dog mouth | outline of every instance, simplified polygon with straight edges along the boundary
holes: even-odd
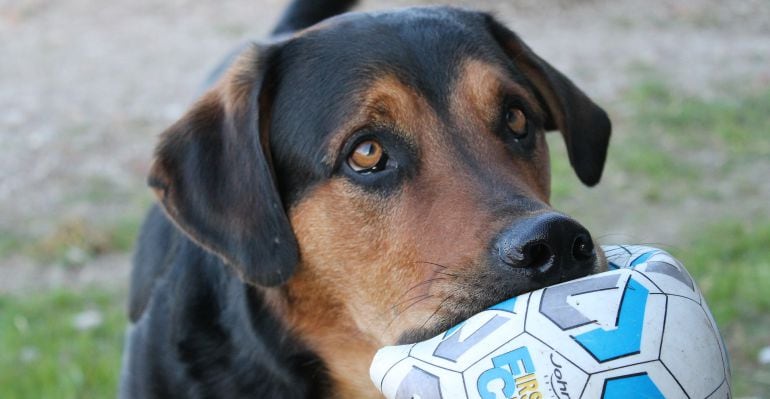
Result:
[[[494,296],[490,296],[479,294],[466,293],[459,298],[455,298],[459,294],[454,294],[446,298],[440,302],[439,308],[431,317],[430,323],[423,326],[406,330],[399,337],[396,343],[398,345],[412,344],[430,339],[444,332],[468,319],[474,315],[487,309],[492,306],[505,300],[529,292],[524,289],[516,291],[511,291],[510,294]]]
[[[584,273],[573,275],[564,275],[557,280],[546,284],[535,282],[528,274],[526,270],[517,270],[512,273],[520,275],[505,278],[494,272],[477,273],[473,276],[458,276],[462,281],[456,284],[453,290],[440,301],[438,307],[429,318],[424,326],[408,329],[399,335],[396,344],[401,345],[411,344],[430,339],[444,332],[468,319],[474,315],[508,299],[533,291],[589,275],[600,273],[607,270],[607,261],[601,249],[597,246],[595,266]]]

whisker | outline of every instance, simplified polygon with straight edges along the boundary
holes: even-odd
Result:
[[[394,310],[400,306],[410,302],[414,300],[418,300],[425,297],[431,295],[429,294],[423,294],[405,300],[397,303],[394,305],[390,307],[391,311]]]
[[[433,270],[433,274],[448,277],[435,277],[422,281],[408,289],[397,298],[400,299],[419,287],[429,283],[441,280],[447,280],[449,276],[457,280],[456,283],[461,287],[469,287],[474,285],[461,280],[458,274],[447,272],[448,266],[433,262],[425,261],[415,261],[414,263],[424,264],[434,266],[437,270]],[[425,294],[412,297],[405,300],[401,301],[390,307],[391,311],[396,310],[397,313],[393,316],[386,326],[385,330],[389,329],[395,321],[414,306],[435,296],[431,294]],[[423,323],[420,328],[422,328],[441,310],[445,303],[456,295],[452,294],[442,300],[433,312]],[[402,309],[398,309],[405,305]]]
[[[638,245],[650,246],[665,249],[679,250],[682,248],[679,246],[675,245],[666,243],[658,242],[643,242]]]
[[[402,298],[407,294],[413,290],[423,285],[436,281],[442,280],[446,280],[446,278],[444,277],[435,277],[437,278],[433,278],[425,280],[413,286],[407,290],[400,296],[396,299],[399,300]]]
[[[433,297],[433,295],[427,295],[423,297],[422,297],[418,300],[412,303],[401,311],[396,314],[386,326],[385,329],[389,329],[393,322],[394,322],[403,314],[412,307],[417,304],[423,301]]]
[[[447,266],[432,262],[424,261],[415,261],[415,263],[421,263],[428,264],[436,266],[443,268],[448,268]]]
[[[438,274],[453,277],[457,278],[461,276],[458,275],[453,273],[448,273],[439,271],[435,271],[436,274]]]
[[[596,239],[599,240],[612,237],[628,237],[632,238],[632,236],[627,233],[617,232],[609,232],[611,233],[607,233],[600,235],[595,236]]]
[[[449,267],[448,266],[433,262],[425,261],[415,261],[415,263],[421,263],[431,265],[442,268],[443,269],[449,269]],[[441,274],[453,277],[459,277],[459,275],[451,273],[447,273],[446,271],[433,271],[437,274]]]
[[[597,241],[602,241],[607,238],[614,237],[621,237],[622,240],[631,242],[634,245],[649,246],[656,247],[664,249],[677,250],[681,249],[681,247],[670,243],[657,242],[645,241],[636,236],[632,234],[626,233],[609,233],[601,235],[595,237]],[[622,248],[625,246],[620,243],[603,243],[603,245],[616,245]]]
[[[441,301],[432,314],[424,321],[420,327],[420,329],[424,328],[427,323],[435,316],[447,301],[455,296],[455,294],[452,294],[447,297]]]

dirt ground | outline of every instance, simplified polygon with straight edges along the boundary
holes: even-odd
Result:
[[[277,0],[254,1],[122,0],[0,0],[0,235],[31,241],[49,236],[73,221],[96,223],[137,216],[151,199],[143,182],[157,134],[179,116],[194,97],[205,74],[240,40],[265,36],[286,2]],[[601,103],[613,103],[633,81],[628,76],[640,66],[658,71],[680,91],[704,97],[718,97],[725,85],[767,86],[770,79],[770,6],[766,0],[646,0],[536,0],[498,1],[441,2],[492,11],[523,37],[543,57],[559,68]],[[34,288],[89,283],[124,285],[129,254],[107,254],[69,271],[49,267],[28,254],[11,253],[0,257],[0,293]],[[659,237],[663,240],[675,236],[677,225],[650,226],[627,223],[618,228],[621,234]],[[368,10],[410,5],[416,1],[364,1],[361,8]],[[764,207],[770,194],[747,198],[742,207]],[[607,209],[603,220],[611,219],[613,210]],[[766,178],[770,170],[757,172]],[[633,202],[615,206],[634,207]]]

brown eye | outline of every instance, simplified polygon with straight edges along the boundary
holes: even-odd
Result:
[[[509,108],[506,115],[506,123],[509,130],[513,133],[515,138],[520,139],[527,135],[527,122],[525,114],[520,109],[516,108]]]
[[[351,154],[348,159],[348,163],[353,170],[357,172],[369,172],[382,169],[386,160],[386,156],[380,143],[373,140],[365,140],[358,144]]]

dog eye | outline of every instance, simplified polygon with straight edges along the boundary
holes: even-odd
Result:
[[[511,133],[513,133],[515,139],[521,139],[527,136],[527,121],[526,117],[524,113],[521,109],[515,108],[509,108],[506,113],[506,124]]]
[[[387,162],[387,155],[384,151],[382,145],[378,142],[374,140],[365,140],[358,144],[348,158],[348,165],[355,171],[361,173],[375,172],[384,169]]]

